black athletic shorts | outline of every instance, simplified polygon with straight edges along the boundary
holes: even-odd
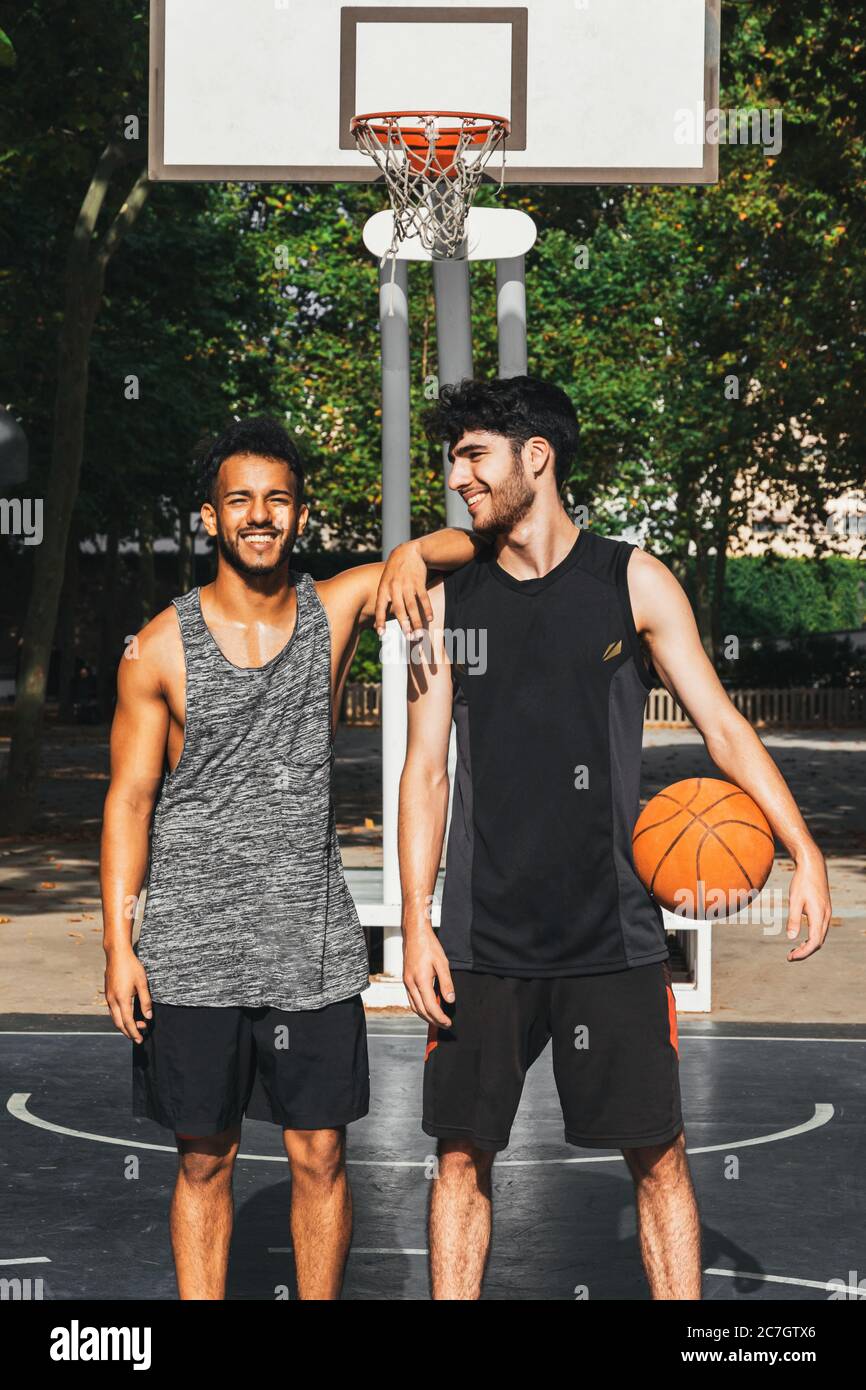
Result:
[[[625,1148],[666,1143],[682,1130],[676,1015],[668,963],[662,962],[603,975],[540,979],[516,978],[454,970],[455,1004],[440,1003],[453,1022],[451,1029],[429,1028],[424,1074],[422,1129],[438,1138],[467,1138],[479,1149],[498,1151],[507,1147],[527,1071],[552,1038],[553,1069],[564,1121],[566,1142],[583,1147]]]
[[[153,1018],[141,1044],[133,1044],[133,1114],[149,1117],[178,1134],[199,1137],[216,1134],[239,1124],[244,1115],[292,1129],[338,1128],[367,1114],[369,1107],[369,1075],[365,1014],[360,994],[317,1010],[287,1012],[272,1008],[174,1006],[154,1001]]]

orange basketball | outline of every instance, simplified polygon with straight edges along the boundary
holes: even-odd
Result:
[[[756,897],[767,880],[773,863],[774,837],[766,817],[751,797],[734,785],[717,779],[695,778],[676,783],[654,796],[640,815],[633,833],[634,863],[642,882],[661,906],[688,918],[722,918],[741,909]]]

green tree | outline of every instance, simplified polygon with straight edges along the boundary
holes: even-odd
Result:
[[[56,327],[56,371],[50,459],[44,479],[46,501],[43,544],[36,548],[30,597],[24,630],[5,803],[14,825],[26,825],[33,813],[48,665],[62,588],[69,531],[78,488],[83,450],[91,337],[104,293],[108,266],[144,206],[148,192],[140,130],[142,107],[140,81],[146,37],[141,13],[128,4],[114,2],[101,6],[98,16],[84,7],[33,3],[7,26],[17,59],[12,79],[3,91],[3,124],[6,135],[6,156],[0,167],[0,185],[4,206],[4,239],[18,240],[14,208],[24,206],[53,214],[64,262],[62,281],[52,295]],[[37,268],[29,248],[25,248],[31,276]],[[70,49],[79,62],[69,63]]]

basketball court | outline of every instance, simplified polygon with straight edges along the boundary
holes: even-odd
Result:
[[[382,208],[355,232],[374,269],[368,314],[380,324],[381,363],[370,372],[370,403],[382,420],[382,545],[385,556],[411,535],[411,315],[409,262],[426,263],[434,290],[439,386],[473,376],[472,268],[479,261],[495,266],[499,375],[525,375],[532,335],[544,326],[527,321],[526,280],[539,227],[513,203],[531,186],[712,185],[720,179],[718,146],[706,134],[706,114],[719,105],[720,1],[532,0],[526,5],[389,3],[347,5],[331,0],[150,0],[149,176],[155,182],[377,183]],[[679,1022],[680,1081],[689,1157],[702,1221],[704,1299],[717,1303],[818,1302],[866,1297],[861,1232],[866,1026],[842,1023],[721,1023],[695,1015]],[[102,1016],[0,1014],[1,1129],[13,1210],[0,1260],[0,1277],[41,1282],[40,1299],[173,1301],[177,1294],[166,1218],[178,1164],[173,1134],[130,1113],[130,1044]],[[565,1145],[548,1044],[528,1076],[510,1146],[494,1163],[494,1246],[482,1297],[490,1301],[649,1300],[639,1253],[632,1182],[621,1153]],[[368,1014],[372,1098],[370,1114],[350,1128],[348,1158],[356,1221],[343,1298],[366,1301],[428,1299],[426,1212],[436,1146],[421,1130],[421,1081],[426,1030],[412,1014]],[[234,1301],[296,1297],[289,1233],[290,1171],[275,1127],[248,1121],[235,1174],[235,1224],[227,1296]],[[406,652],[382,661],[382,869],[356,899],[363,925],[376,937],[378,980],[368,1004],[403,1005],[397,829],[398,786],[406,749]],[[468,527],[470,514],[442,480],[446,523]],[[499,193],[496,207],[471,206],[484,183]]]
[[[826,1302],[835,1288],[837,1299],[862,1299],[862,1221],[858,1220],[866,1111],[865,1029],[844,1026],[680,1024],[681,1085],[690,1162],[702,1219],[705,1300],[753,1303],[768,1301]],[[45,1299],[174,1299],[176,1295],[166,1217],[177,1164],[173,1136],[155,1124],[129,1116],[129,1043],[94,1017],[36,1018],[16,1015],[0,1020],[0,1072],[3,1084],[2,1145],[16,1194],[2,1259],[3,1276],[42,1280]],[[494,1201],[498,1203],[491,1260],[483,1294],[485,1300],[649,1300],[637,1245],[631,1180],[620,1155],[565,1146],[547,1048],[530,1072],[509,1148],[494,1166]],[[420,1300],[428,1298],[425,1216],[436,1146],[420,1129],[420,1077],[426,1034],[416,1020],[369,1018],[372,1104],[369,1116],[351,1127],[348,1150],[356,1226],[343,1295],[348,1300]],[[278,1288],[294,1289],[288,1226],[289,1176],[278,1134],[271,1125],[246,1121],[235,1179],[236,1220],[228,1287],[229,1299],[273,1299]]]

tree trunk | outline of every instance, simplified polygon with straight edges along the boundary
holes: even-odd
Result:
[[[89,346],[100,295],[91,268],[83,276],[70,276],[60,337],[60,354],[51,463],[47,483],[43,543],[35,549],[31,596],[24,625],[20,671],[17,684],[4,821],[9,828],[26,829],[36,810],[36,786],[48,669],[64,575],[68,532],[80,478],[89,369]]]
[[[144,513],[139,531],[139,568],[138,579],[140,610],[140,625],[144,626],[154,617],[156,609],[156,585],[153,526],[153,514],[148,508]]]
[[[426,388],[428,372],[430,336],[432,301],[432,296],[428,293],[425,300],[425,309],[421,339],[421,382]]]
[[[113,710],[117,667],[122,653],[118,650],[117,627],[119,580],[119,522],[113,518],[110,523],[107,539],[101,600],[100,642],[98,662],[98,681],[100,714],[104,720],[110,720]]]
[[[195,571],[194,558],[194,536],[189,524],[190,510],[187,506],[182,505],[179,512],[179,537],[178,580],[180,593],[185,594],[193,588]]]
[[[37,780],[47,677],[64,575],[69,530],[80,483],[89,372],[89,353],[94,323],[101,304],[107,263],[146,201],[149,188],[145,174],[140,175],[100,243],[95,242],[96,225],[113,175],[139,151],[135,147],[112,141],[101,156],[77,218],[66,265],[64,311],[59,334],[58,372],[51,460],[47,482],[43,543],[35,549],[31,594],[24,626],[7,779],[0,814],[0,828],[22,832],[28,829],[36,809]]]
[[[717,661],[721,656],[723,643],[725,635],[722,631],[722,615],[730,525],[731,479],[726,475],[724,479],[716,529],[716,552],[714,566],[711,618],[711,630],[714,653]]]
[[[693,534],[693,527],[684,521],[691,516],[692,503],[690,483],[683,471],[680,476],[675,498],[674,516],[683,519],[684,524],[675,528],[670,551],[667,561],[671,570],[685,590],[690,587],[690,544]]]
[[[74,686],[77,653],[77,611],[79,592],[79,558],[80,536],[78,528],[73,522],[70,530],[66,553],[66,561],[58,624],[58,643],[60,650],[59,677],[59,717],[62,722],[67,723],[73,721]]]
[[[694,572],[695,616],[703,647],[711,661],[713,660],[712,616],[708,580],[709,557],[704,547],[706,538],[702,532],[695,535],[696,549]]]

